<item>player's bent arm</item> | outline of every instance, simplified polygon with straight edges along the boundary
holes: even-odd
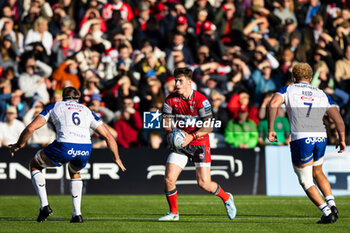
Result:
[[[333,107],[329,108],[327,112],[330,117],[334,122],[336,126],[336,128],[338,135],[338,142],[337,147],[338,145],[340,146],[340,150],[338,152],[340,153],[344,151],[345,151],[346,144],[345,143],[345,127],[344,122],[336,106],[331,106]]]
[[[205,125],[204,122],[211,121],[212,121],[212,118],[205,118],[207,119],[203,119],[203,125],[204,123],[203,128],[202,126],[197,132],[196,130],[197,138],[202,137],[212,132],[213,130],[213,125],[212,127],[211,122],[208,123],[209,127],[204,126]]]
[[[277,142],[276,133],[274,129],[274,123],[276,119],[277,115],[278,112],[277,112],[284,100],[282,96],[281,95],[276,93],[272,98],[269,103],[268,108],[268,140],[272,142]]]
[[[39,115],[23,130],[16,144],[10,145],[9,144],[11,156],[15,155],[14,154],[14,152],[18,151],[20,148],[24,147],[26,143],[30,138],[34,132],[36,130],[40,128],[46,124],[46,122],[45,118]]]
[[[211,121],[211,118],[207,118],[202,120],[204,125],[198,130],[197,131],[190,134],[189,134],[185,132],[185,136],[186,135],[182,144],[183,147],[187,146],[190,142],[206,135],[213,131],[213,127],[212,126],[209,122],[208,127],[204,126],[205,125],[204,122],[208,121]]]
[[[103,123],[101,125],[96,128],[96,130],[106,141],[108,147],[113,154],[114,158],[114,160],[117,164],[124,172],[126,169],[123,164],[120,158],[118,150],[118,146],[113,136]]]

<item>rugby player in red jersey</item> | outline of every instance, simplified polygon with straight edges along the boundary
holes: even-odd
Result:
[[[210,146],[208,133],[212,131],[213,127],[212,124],[205,124],[204,121],[212,121],[212,111],[210,103],[206,97],[200,93],[192,89],[191,83],[192,81],[192,69],[185,67],[175,69],[174,73],[175,81],[175,90],[166,99],[163,108],[163,127],[169,132],[176,128],[180,129],[186,134],[181,149],[172,148],[167,160],[165,176],[165,193],[170,209],[170,211],[157,220],[162,221],[179,221],[179,214],[177,208],[177,190],[175,184],[180,174],[186,165],[189,159],[195,163],[197,183],[199,187],[210,193],[214,194],[222,199],[225,205],[229,219],[234,219],[236,215],[236,208],[234,204],[232,195],[224,191],[217,183],[212,181],[210,171],[211,161]],[[187,122],[191,122],[192,118],[203,122],[202,128],[197,126],[201,124],[179,124],[180,121]],[[178,125],[173,123],[179,123]]]

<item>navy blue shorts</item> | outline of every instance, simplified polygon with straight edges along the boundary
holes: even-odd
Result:
[[[45,154],[51,161],[55,166],[60,166],[64,164],[69,162],[76,167],[76,168],[81,169],[85,167],[89,159],[91,154],[92,144],[81,144],[73,143],[59,142],[55,141],[43,149]]]
[[[325,150],[326,150],[327,138],[325,137],[307,137],[309,138],[304,138],[293,141],[290,143],[290,147],[292,156],[292,160],[293,164],[303,164],[308,162],[312,160],[317,161],[324,156]]]

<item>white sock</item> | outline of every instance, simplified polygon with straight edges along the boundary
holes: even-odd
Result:
[[[325,199],[329,207],[336,206],[334,199],[334,196],[333,195],[329,195],[325,197]]]
[[[70,183],[70,189],[72,197],[73,209],[73,216],[81,215],[81,203],[82,191],[83,183],[81,178],[79,179],[72,179]]]
[[[40,200],[41,208],[42,208],[48,205],[47,195],[46,190],[46,183],[45,178],[41,171],[40,170],[36,170],[31,172],[31,176],[33,185]]]
[[[327,215],[331,214],[331,210],[328,206],[327,203],[323,203],[322,205],[318,206],[318,207],[322,212],[324,216],[329,216]]]

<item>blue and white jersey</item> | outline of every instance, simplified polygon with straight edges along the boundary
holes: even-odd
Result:
[[[286,106],[291,128],[291,141],[297,140],[302,138],[311,137],[327,137],[326,131],[323,122],[323,117],[326,111],[331,107],[335,105],[329,96],[321,90],[312,86],[306,82],[302,82],[283,87],[276,93],[280,94],[283,98]]]
[[[63,142],[85,144],[91,143],[90,128],[94,130],[103,123],[90,109],[85,106],[74,101],[62,101],[55,103],[48,106],[40,113],[40,116],[44,117],[46,121],[51,120],[56,129],[57,137],[56,141]]]

